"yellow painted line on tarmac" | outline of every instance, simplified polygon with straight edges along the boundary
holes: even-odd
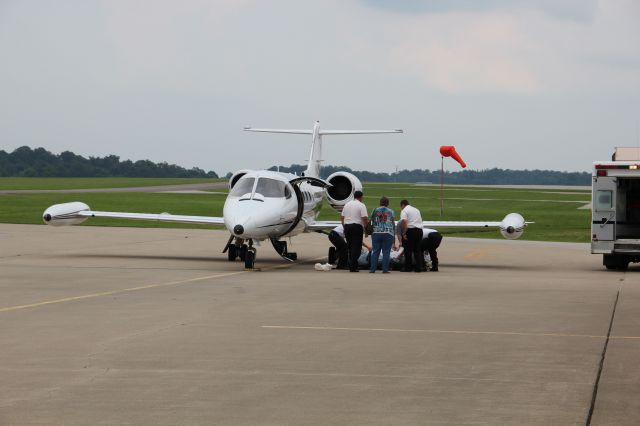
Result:
[[[603,335],[564,334],[560,333],[533,333],[519,332],[497,331],[482,331],[450,330],[421,329],[367,328],[331,327],[309,326],[291,326],[263,325],[262,328],[271,329],[309,330],[332,331],[345,331],[368,332],[388,332],[411,333],[438,334],[457,334],[480,335],[507,335],[520,336],[543,337],[569,337],[592,338],[599,338],[603,339],[607,337]]]
[[[108,296],[144,290],[148,289],[165,287],[192,283],[207,280],[233,276],[256,271],[265,271],[288,268],[297,263],[290,263],[288,264],[278,265],[265,268],[260,268],[253,270],[244,270],[192,278],[184,280],[174,281],[163,283],[153,284],[103,292],[82,295],[33,303],[29,304],[0,308],[0,313],[39,307],[49,305]],[[319,259],[311,259],[314,261]]]
[[[67,302],[87,299],[113,295],[144,290],[146,289],[157,288],[190,283],[211,279],[219,278],[241,274],[247,271],[238,271],[235,272],[198,277],[185,280],[140,286],[116,290],[89,294],[58,299],[22,305],[0,308],[0,313],[49,305]]]
[[[488,247],[482,247],[467,253],[464,257],[465,260],[478,260],[493,256],[494,255],[506,251],[506,248],[500,247],[486,246]]]

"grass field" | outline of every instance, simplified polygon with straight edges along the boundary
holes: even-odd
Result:
[[[45,190],[68,189],[87,189],[110,188],[138,187],[164,185],[175,185],[224,181],[220,179],[196,178],[14,178],[0,177],[0,190]]]
[[[444,215],[440,218],[440,188],[435,186],[416,186],[408,184],[370,184],[365,186],[368,207],[373,207],[382,194],[390,198],[392,208],[399,213],[399,201],[406,197],[412,204],[420,209],[424,220],[501,220],[507,213],[516,212],[522,214],[526,220],[536,222],[527,228],[521,240],[580,242],[590,242],[590,210],[578,209],[591,201],[590,191],[578,190],[534,189],[509,189],[465,187],[444,187]],[[502,238],[497,230],[452,229],[440,229],[445,235],[456,236],[490,238]]]
[[[483,220],[500,221],[507,213],[517,212],[523,215],[527,221],[537,222],[528,227],[521,239],[528,240],[586,242],[590,241],[590,210],[577,209],[590,201],[590,192],[582,190],[475,188],[465,187],[445,187],[444,217],[440,217],[439,187],[392,183],[386,184],[373,183],[365,185],[365,202],[370,209],[374,207],[382,194],[391,199],[391,207],[399,215],[399,201],[404,197],[421,210],[424,220]],[[214,193],[201,194],[135,193],[87,193],[83,194],[26,194],[0,195],[0,223],[42,224],[41,213],[52,204],[74,201],[83,201],[96,210],[160,213],[221,216],[226,195]],[[85,224],[91,226],[173,227],[206,228],[210,226],[109,219],[90,219]],[[493,238],[502,238],[497,230],[469,230],[440,228],[443,234],[450,236]],[[64,186],[61,181],[50,183],[55,189],[72,188],[105,188],[106,182],[101,179],[81,179]],[[325,204],[319,219],[334,220],[340,219],[338,214]],[[148,185],[176,185],[176,179],[144,179]],[[138,179],[116,179],[121,186],[143,186]],[[212,180],[187,179],[179,183],[207,182]]]

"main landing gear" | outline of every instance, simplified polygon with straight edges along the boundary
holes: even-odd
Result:
[[[292,262],[297,260],[297,252],[289,252],[287,248],[287,241],[281,241],[274,237],[273,236],[270,240],[274,248],[279,255],[284,259]]]

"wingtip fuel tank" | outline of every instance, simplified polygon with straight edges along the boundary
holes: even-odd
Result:
[[[80,202],[70,202],[67,203],[52,205],[43,212],[43,220],[45,224],[53,226],[67,226],[79,224],[85,221],[88,217],[84,216],[80,216],[79,212],[91,210],[87,204]]]

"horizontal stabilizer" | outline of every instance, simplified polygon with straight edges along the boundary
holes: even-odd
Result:
[[[254,132],[277,133],[300,134],[309,134],[309,135],[313,134],[313,130],[291,129],[274,129],[256,128],[246,127],[242,130],[247,131]]]
[[[403,133],[403,129],[396,129],[392,130],[322,130],[318,133],[321,135],[341,135],[362,134],[382,134],[399,133]]]
[[[317,133],[320,135],[346,135],[369,134],[386,134],[403,133],[403,129],[395,129],[393,130],[321,130]],[[275,133],[296,134],[305,134],[312,135],[314,130],[294,129],[276,129],[258,128],[246,127],[242,130],[253,132]]]

